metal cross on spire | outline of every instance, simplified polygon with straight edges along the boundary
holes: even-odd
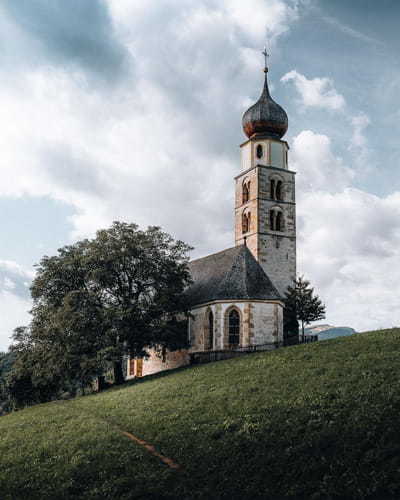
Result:
[[[261,53],[263,54],[265,59],[265,63],[264,70],[265,72],[269,70],[268,69],[267,58],[271,55],[267,52],[267,48],[265,44],[263,52]]]

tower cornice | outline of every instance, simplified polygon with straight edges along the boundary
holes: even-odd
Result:
[[[262,164],[258,164],[245,170],[241,172],[241,173],[234,177],[235,180],[248,173],[257,168],[272,170],[289,173],[295,175],[297,174],[297,172],[287,169],[278,167],[261,165]]]
[[[239,145],[239,147],[242,147],[250,142],[255,142],[261,140],[265,140],[265,139],[276,142],[283,143],[284,143],[289,151],[290,147],[287,141],[271,137],[270,135],[264,134],[254,134],[254,135]]]

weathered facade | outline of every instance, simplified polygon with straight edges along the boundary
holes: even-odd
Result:
[[[279,343],[283,341],[282,320],[283,303],[279,293],[245,244],[190,262],[190,269],[194,282],[187,292],[192,305],[192,317],[189,321],[188,333],[190,342],[190,351],[220,350],[273,343]],[[236,338],[233,339],[232,328],[232,316],[236,316],[238,323]],[[238,315],[232,315],[233,310]]]
[[[236,183],[235,196],[235,242],[238,246],[245,243],[279,291],[283,295],[296,276],[296,216],[295,193],[295,172],[288,170],[288,146],[286,142],[259,135],[251,138],[241,145],[242,159],[242,171],[235,179]]]
[[[283,344],[283,298],[286,290],[296,277],[296,232],[295,173],[288,168],[288,144],[282,138],[288,127],[287,113],[270,96],[267,78],[268,67],[264,67],[265,79],[263,91],[258,101],[244,113],[242,121],[243,129],[248,138],[241,146],[241,171],[235,178],[235,247],[192,261],[190,267],[193,283],[186,292],[191,303],[191,316],[188,322],[188,333],[189,349],[165,353],[159,356],[153,351],[147,360],[128,360],[127,377],[141,376],[189,364],[191,355],[195,353],[216,352],[236,352],[240,350]]]

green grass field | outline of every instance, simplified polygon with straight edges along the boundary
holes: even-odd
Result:
[[[146,498],[230,498],[363,499],[400,498],[400,329],[392,329],[250,355],[226,361],[188,368],[75,400],[40,405],[0,418],[0,500],[32,499],[107,498],[129,499]],[[141,446],[128,439],[120,431],[128,431],[154,445],[157,450],[182,466],[182,470],[171,469]]]

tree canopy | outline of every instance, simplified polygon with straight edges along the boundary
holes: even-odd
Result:
[[[175,349],[185,345],[186,339],[184,321],[188,311],[184,290],[191,281],[187,264],[190,247],[181,241],[176,241],[158,227],[150,227],[146,230],[140,230],[136,224],[114,222],[110,228],[98,231],[95,238],[87,239],[59,249],[57,255],[51,257],[45,256],[37,266],[37,273],[31,287],[33,301],[32,320],[29,326],[15,329],[13,349],[17,356],[10,382],[11,391],[15,388],[15,397],[24,392],[22,400],[33,402],[43,399],[47,400],[57,391],[86,386],[95,376],[100,376],[111,362],[114,367],[115,381],[122,381],[121,360],[124,355],[143,356],[148,348],[166,348]]]
[[[287,322],[292,324],[297,320],[301,322],[302,333],[302,337],[304,341],[304,326],[314,321],[317,321],[325,318],[325,306],[317,295],[314,294],[314,288],[311,287],[309,281],[300,276],[294,282],[293,286],[289,286],[286,293],[285,303],[285,307]]]

